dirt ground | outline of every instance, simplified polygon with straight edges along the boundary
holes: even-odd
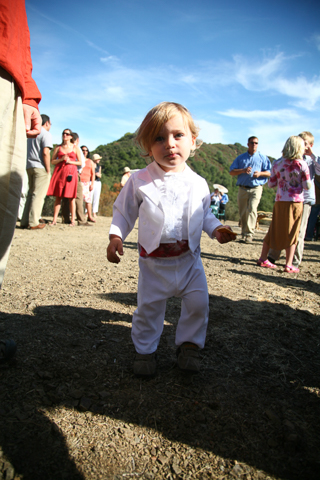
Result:
[[[16,229],[3,287],[1,293],[0,338],[14,338],[19,346],[14,362],[0,366],[0,479],[49,480],[169,479],[320,480],[320,357],[319,340],[320,242],[307,243],[300,275],[283,273],[284,257],[277,272],[256,267],[266,227],[256,235],[252,245],[237,241],[222,246],[203,234],[202,257],[209,285],[210,315],[206,345],[202,353],[202,369],[199,375],[185,375],[176,367],[174,338],[180,307],[179,299],[169,299],[163,333],[158,352],[158,368],[156,376],[149,380],[138,379],[132,374],[133,347],[130,335],[132,313],[135,309],[138,276],[137,229],[132,232],[125,244],[125,255],[119,265],[109,264],[105,258],[110,218],[98,217],[96,225],[88,228],[59,225],[35,231]],[[237,233],[240,229],[230,221]]]

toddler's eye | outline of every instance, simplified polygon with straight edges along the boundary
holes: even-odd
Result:
[[[160,142],[164,140],[165,139],[161,136],[157,136],[159,137],[156,137],[155,142]]]
[[[174,136],[180,138],[184,136],[184,134],[183,133],[179,133]]]

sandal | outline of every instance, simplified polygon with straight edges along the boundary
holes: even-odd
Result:
[[[299,268],[294,266],[290,266],[286,265],[284,271],[287,273],[299,273]]]
[[[261,260],[261,257],[257,262],[257,264],[258,266],[267,268],[276,269],[277,267],[276,265],[272,263],[267,259],[264,261]]]
[[[58,224],[51,222],[53,223],[49,223],[49,226],[52,227],[57,225]]]
[[[75,227],[76,226],[75,222],[70,222],[69,227]]]

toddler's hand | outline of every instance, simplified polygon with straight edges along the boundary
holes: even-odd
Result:
[[[236,234],[232,231],[231,227],[227,226],[222,227],[220,226],[215,229],[213,233],[213,237],[215,236],[217,239],[219,243],[224,244],[222,243],[227,243],[233,240],[235,240],[236,236]]]
[[[115,235],[110,235],[110,242],[107,248],[107,258],[109,262],[114,263],[118,263],[120,262],[120,258],[118,256],[116,252],[118,252],[122,257],[123,253],[123,246],[122,239],[119,237]]]

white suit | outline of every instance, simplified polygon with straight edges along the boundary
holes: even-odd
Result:
[[[143,354],[153,353],[157,348],[163,328],[166,300],[173,296],[182,297],[181,315],[176,333],[176,342],[178,346],[185,342],[196,343],[200,348],[204,347],[208,317],[208,297],[207,284],[200,256],[200,240],[203,229],[211,238],[213,230],[221,224],[212,213],[210,209],[210,194],[206,181],[195,173],[186,165],[183,175],[189,186],[190,191],[187,218],[183,219],[187,224],[189,251],[177,257],[162,258],[156,257],[139,258],[140,269],[138,291],[138,307],[133,316],[132,325],[132,338],[137,352]],[[135,173],[131,176],[115,202],[113,209],[113,217],[110,233],[117,235],[124,240],[134,227],[136,220],[139,216],[138,242],[149,254],[159,247],[165,218],[161,203],[161,194],[160,189],[164,173],[156,163],[152,162],[146,168]]]

